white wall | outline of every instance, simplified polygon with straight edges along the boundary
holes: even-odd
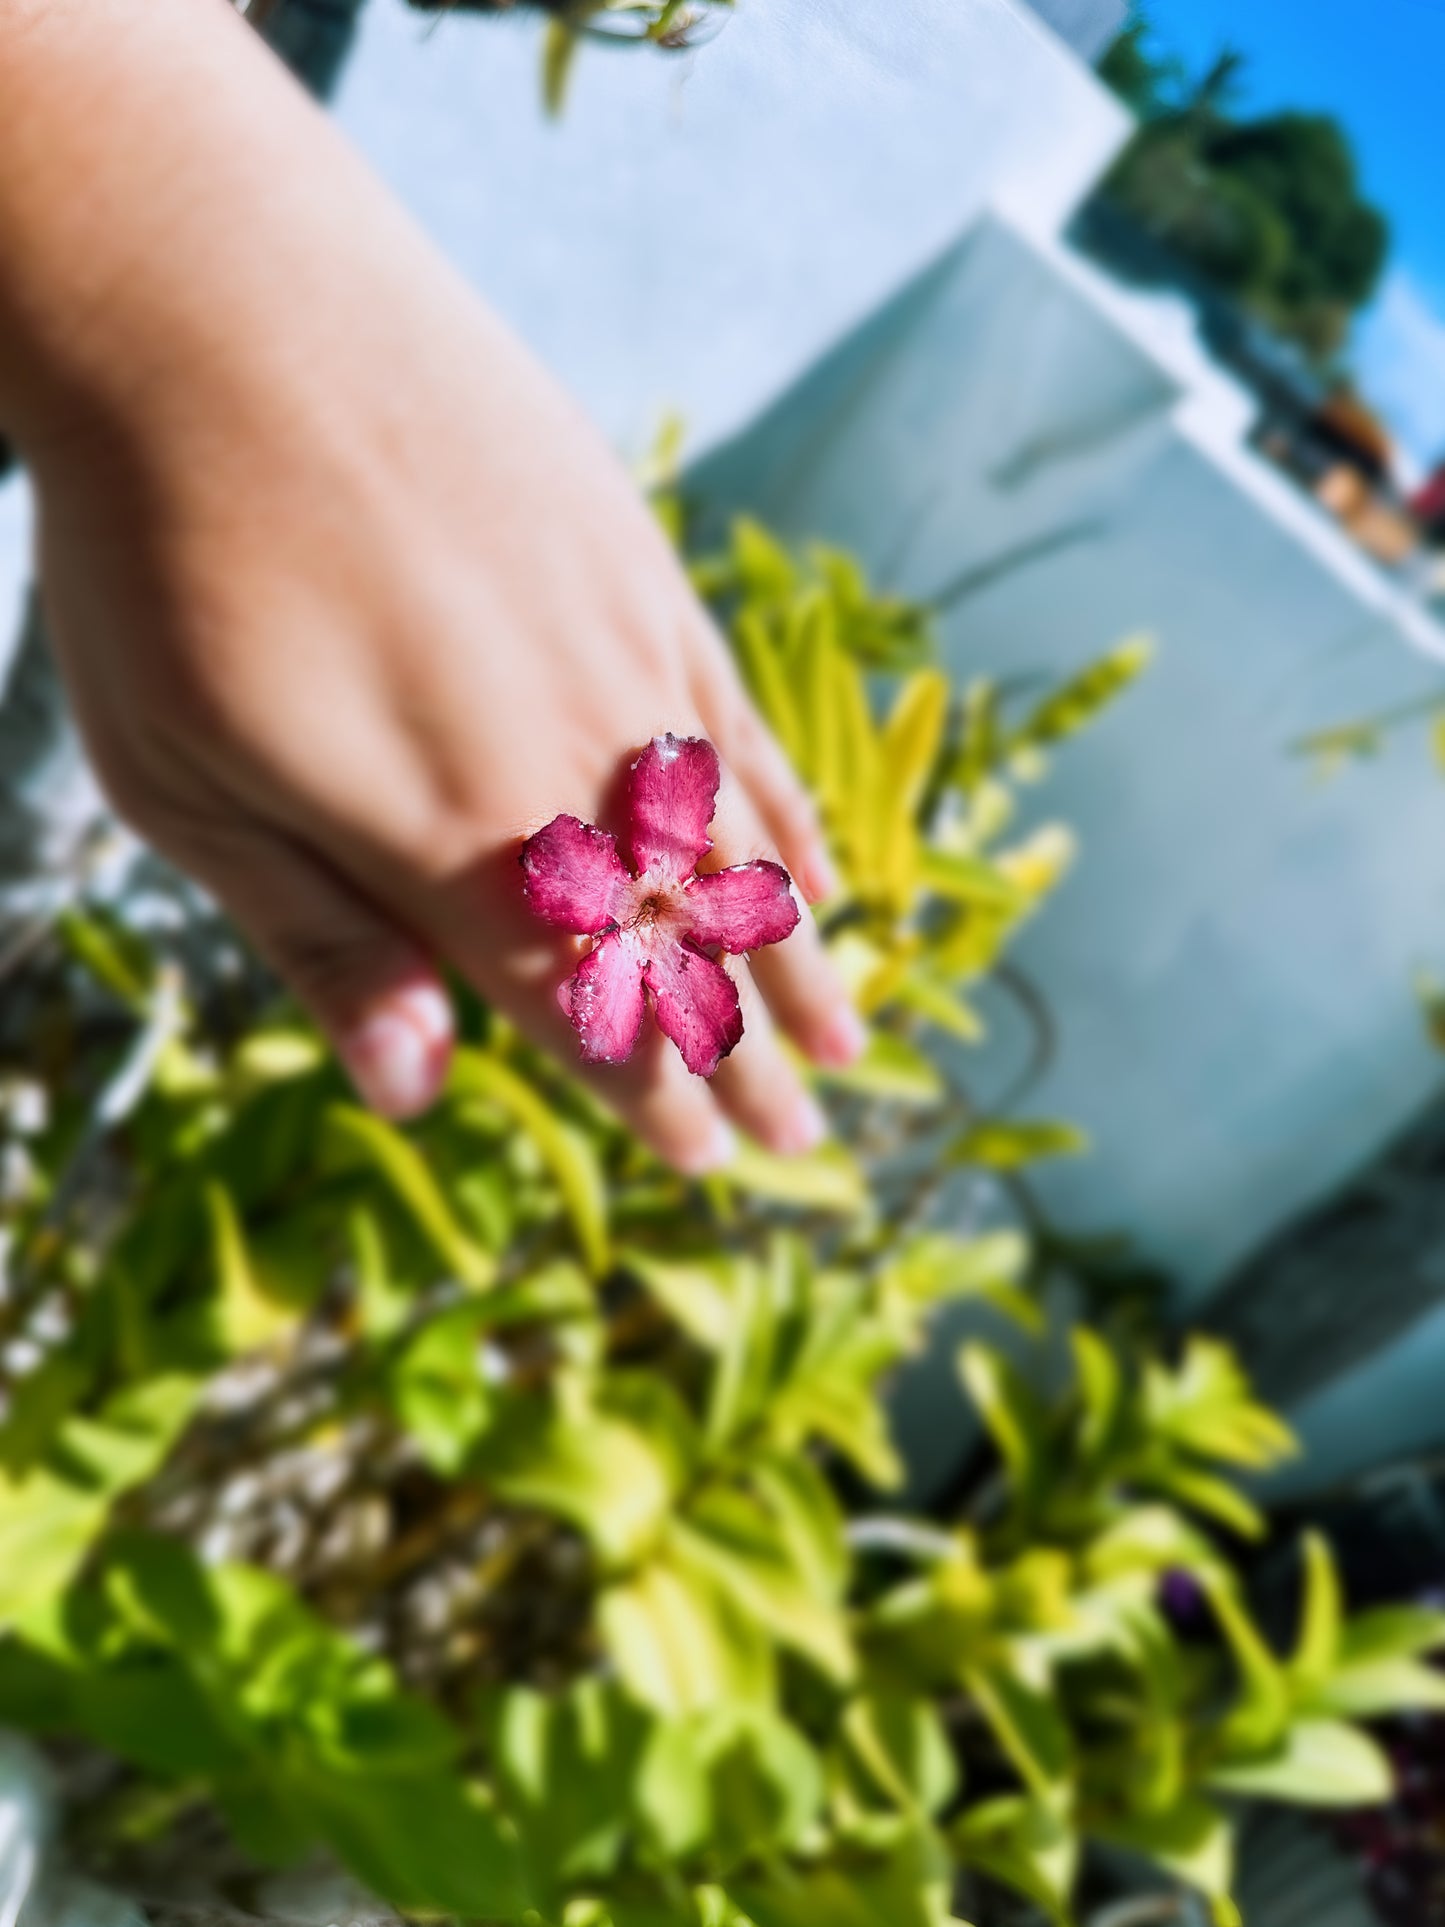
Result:
[[[563,120],[548,124],[537,112],[538,37],[533,23],[438,16],[426,28],[396,0],[373,0],[337,109],[342,122],[445,248],[576,390],[619,443],[643,446],[666,409],[682,409],[697,447],[741,426],[851,325],[959,234],[989,198],[1002,197],[1041,232],[1058,226],[1125,136],[1128,117],[1028,8],[1003,0],[746,0],[712,43],[680,60],[600,49],[583,55]]]
[[[1080,1120],[1096,1137],[1091,1157],[1051,1168],[1045,1195],[1079,1229],[1128,1229],[1176,1272],[1195,1302],[1278,1221],[1339,1180],[1420,1104],[1438,1078],[1409,993],[1412,966],[1445,953],[1445,792],[1419,741],[1322,791],[1286,749],[1301,732],[1438,684],[1442,637],[1285,482],[1217,431],[1219,417],[1182,393],[1177,355],[1161,360],[1086,269],[990,219],[875,318],[764,421],[696,474],[704,497],[754,504],[794,533],[844,540],[915,595],[972,571],[973,588],[945,624],[947,651],[960,670],[1006,677],[1067,669],[1139,628],[1159,637],[1158,665],[1097,731],[1062,752],[1038,808],[1070,817],[1082,833],[1082,866],[1020,947],[1061,1018],[1061,1055],[1030,1104]],[[980,1068],[982,1090],[1004,1082],[1007,1023],[996,1063]]]

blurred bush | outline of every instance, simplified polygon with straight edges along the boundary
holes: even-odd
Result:
[[[197,969],[183,906],[75,909],[9,988],[0,1101],[5,1278],[0,1320],[0,1722],[44,1737],[62,1763],[86,1762],[72,1834],[89,1867],[140,1888],[203,1858],[229,1877],[324,1846],[399,1911],[581,1927],[938,1927],[954,1918],[1070,1920],[1120,1857],[1230,1917],[1232,1809],[1243,1798],[1354,1806],[1388,1795],[1389,1763],[1359,1721],[1445,1699],[1423,1656],[1445,1641],[1445,1616],[1408,1608],[1347,1617],[1326,1544],[1305,1543],[1299,1637],[1282,1656],[1256,1630],[1234,1557],[1265,1525],[1242,1483],[1293,1449],[1226,1349],[1202,1337],[1161,1348],[1128,1303],[1071,1314],[1047,1285],[1066,1249],[1027,1188],[1030,1163],[1083,1148],[1072,1126],[973,1098],[966,1069],[981,985],[1009,981],[1008,946],[1068,867],[1067,832],[1021,822],[1025,789],[1145,664],[1132,642],[1053,690],[958,689],[935,660],[929,611],[876,594],[846,555],[793,553],[745,521],[696,566],[759,703],[818,799],[844,884],[820,920],[873,1032],[860,1064],[819,1079],[839,1141],[792,1161],[745,1146],[728,1172],[698,1185],[668,1172],[494,1014],[464,999],[464,1040],[444,1103],[405,1133],[355,1107],[317,1039],[246,965]],[[987,1432],[929,1517],[907,1502],[886,1394],[942,1306],[986,1306],[995,1338],[962,1347],[957,1383]]]
[[[1388,220],[1362,191],[1355,151],[1347,130],[1331,115],[1283,111],[1245,118],[1236,109],[1247,62],[1236,49],[1226,48],[1196,77],[1184,71],[1177,59],[1159,51],[1148,10],[1135,4],[1125,27],[1100,60],[1099,75],[1139,117],[1142,124],[1102,184],[1103,200],[1191,272],[1234,300],[1323,369],[1335,374],[1353,316],[1368,304],[1377,288],[1391,246]]]

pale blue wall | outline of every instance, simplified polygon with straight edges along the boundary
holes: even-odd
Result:
[[[1033,1104],[1081,1120],[1096,1139],[1091,1157],[1051,1167],[1044,1192],[1073,1227],[1129,1230],[1177,1275],[1192,1306],[1277,1223],[1348,1174],[1420,1105],[1439,1079],[1410,995],[1411,969],[1445,953],[1445,789],[1419,741],[1323,790],[1286,751],[1300,732],[1440,683],[1440,670],[1405,641],[1388,591],[1311,508],[1247,456],[1221,456],[1182,427],[1171,380],[1095,301],[1069,266],[992,223],[956,249],[747,435],[703,465],[694,482],[705,499],[757,505],[794,535],[843,539],[916,594],[971,566],[982,583],[945,624],[946,649],[959,670],[1005,677],[1066,670],[1139,628],[1159,637],[1158,665],[1097,730],[1060,754],[1037,809],[1067,817],[1082,837],[1080,868],[1022,943],[1020,959],[1044,986],[1061,1020],[1061,1053]]]

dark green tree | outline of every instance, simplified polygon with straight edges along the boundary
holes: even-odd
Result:
[[[1277,293],[1290,304],[1337,303],[1350,310],[1364,304],[1373,293],[1388,251],[1389,233],[1384,215],[1361,196],[1353,150],[1340,124],[1328,116],[1287,112],[1252,121],[1223,125],[1202,140],[1202,158],[1215,176],[1244,186],[1275,211],[1288,230],[1291,246],[1278,274]]]
[[[1162,113],[1173,96],[1179,77],[1178,64],[1152,50],[1156,31],[1147,12],[1136,7],[1125,26],[1101,56],[1096,69],[1104,83],[1142,119],[1149,120]]]
[[[1352,314],[1371,298],[1388,254],[1389,230],[1384,215],[1363,196],[1351,141],[1331,116],[1288,111],[1245,120],[1235,113],[1244,61],[1237,49],[1225,48],[1195,82],[1181,85],[1177,68],[1155,49],[1148,17],[1138,11],[1101,61],[1100,74],[1145,122],[1105,182],[1105,199],[1203,279],[1236,298],[1323,363],[1332,359],[1343,344]]]

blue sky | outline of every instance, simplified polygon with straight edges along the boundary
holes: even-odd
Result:
[[[1241,105],[1250,110],[1289,106],[1326,109],[1339,116],[1354,138],[1367,193],[1388,213],[1395,234],[1391,262],[1374,308],[1359,326],[1356,357],[1362,381],[1418,464],[1445,456],[1445,215],[1440,204],[1445,162],[1445,0],[1146,0],[1159,44],[1179,53],[1193,70],[1205,65],[1225,42],[1237,46],[1250,60]]]

